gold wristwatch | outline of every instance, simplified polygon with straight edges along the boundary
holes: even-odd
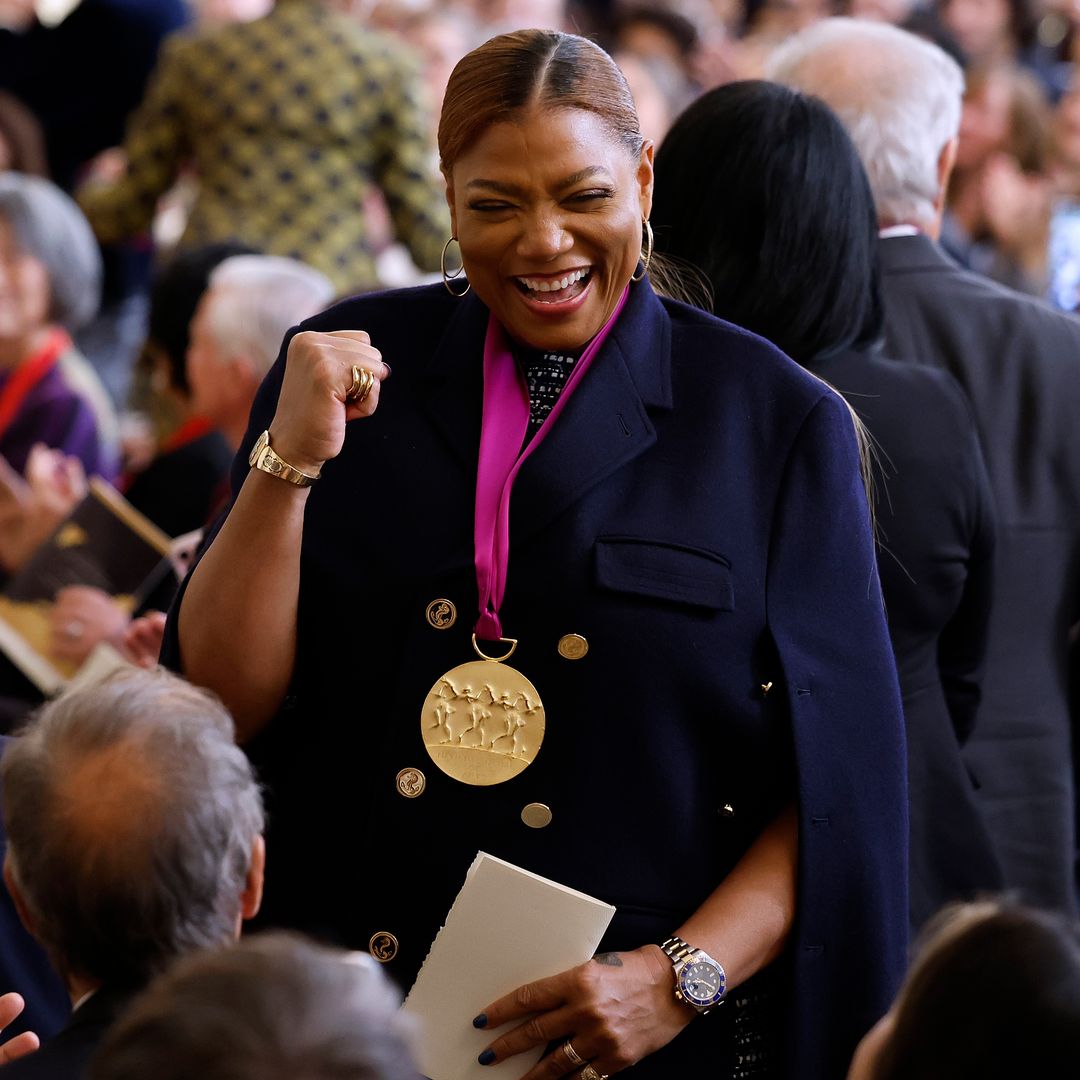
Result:
[[[269,431],[265,430],[257,439],[249,456],[249,466],[286,481],[300,487],[309,487],[319,478],[318,474],[312,475],[295,468],[279,456],[271,447],[269,441]]]
[[[723,967],[703,950],[693,947],[679,937],[672,935],[660,947],[673,962],[675,981],[675,995],[678,1000],[703,1015],[722,1002],[727,992],[727,978]]]

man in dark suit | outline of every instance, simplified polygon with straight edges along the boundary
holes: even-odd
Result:
[[[179,955],[237,937],[242,920],[255,914],[261,895],[264,854],[262,801],[250,765],[234,743],[231,717],[215,699],[166,674],[132,671],[67,695],[47,706],[5,753],[0,769],[8,844],[3,876],[22,921],[45,949],[65,983],[74,1007],[66,1026],[40,1050],[5,1067],[5,1080],[80,1076],[106,1030],[140,988]]]
[[[937,245],[945,192],[956,150],[963,84],[960,68],[938,48],[893,27],[830,19],[799,35],[773,58],[772,76],[830,103],[848,127],[870,176],[880,222],[888,353],[895,358],[945,367],[966,390],[979,433],[995,500],[998,524],[994,609],[991,618],[982,711],[966,750],[967,763],[981,786],[981,800],[1009,885],[1037,904],[1076,912],[1075,798],[1067,688],[1069,632],[1080,616],[1080,321],[957,267]]]
[[[0,882],[0,992],[17,990],[26,1006],[13,1014],[0,1006],[0,1023],[6,1039],[32,1032],[44,1039],[56,1033],[64,1024],[70,1005],[64,985],[52,969],[43,950],[27,933],[20,921],[6,887]],[[5,856],[7,844],[6,834],[0,819],[0,864]],[[12,739],[0,737],[0,760]],[[0,1047],[0,1064],[6,1060]]]

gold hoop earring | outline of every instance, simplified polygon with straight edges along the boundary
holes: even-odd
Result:
[[[456,242],[457,238],[452,235],[444,246],[441,256],[441,273],[444,286],[451,295],[457,298],[465,296],[471,290],[471,284],[467,279],[460,279],[464,269],[463,263],[452,273],[448,274],[446,267],[446,257],[451,243]],[[451,283],[458,280],[465,280],[465,289],[459,292]]]
[[[645,278],[653,254],[654,238],[649,219],[643,219],[643,240],[640,258],[641,267],[640,274],[631,275],[631,281],[638,282]]]

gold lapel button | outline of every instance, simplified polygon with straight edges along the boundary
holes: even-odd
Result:
[[[535,829],[542,829],[551,823],[553,816],[551,809],[547,805],[540,803],[530,803],[524,807],[521,813],[521,819],[526,826]]]
[[[734,816],[735,812],[733,805],[729,803],[725,803],[721,809],[720,812],[722,816],[729,818]]]
[[[426,619],[430,626],[439,630],[445,630],[453,626],[457,618],[456,606],[450,601],[446,599],[437,599],[428,604],[426,611]]]
[[[763,696],[767,696],[773,685],[773,681],[768,681],[770,682],[760,684],[761,691]]]
[[[579,660],[587,654],[589,647],[587,640],[579,634],[573,633],[562,636],[558,643],[558,652],[564,658],[570,660]]]
[[[374,933],[369,940],[369,954],[380,963],[389,963],[395,958],[399,950],[399,941],[393,933],[383,931]]]
[[[400,770],[396,777],[396,786],[400,795],[410,799],[416,798],[422,794],[426,788],[426,776],[421,770],[413,768],[407,768]]]

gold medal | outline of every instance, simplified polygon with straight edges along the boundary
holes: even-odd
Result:
[[[472,645],[481,659],[452,668],[435,683],[425,700],[421,717],[421,732],[428,754],[441,770],[454,779],[470,785],[491,786],[514,778],[536,759],[545,733],[545,711],[537,690],[525,676],[505,663],[516,649],[516,639],[501,639],[511,647],[502,658],[489,657],[480,650],[474,633]]]

